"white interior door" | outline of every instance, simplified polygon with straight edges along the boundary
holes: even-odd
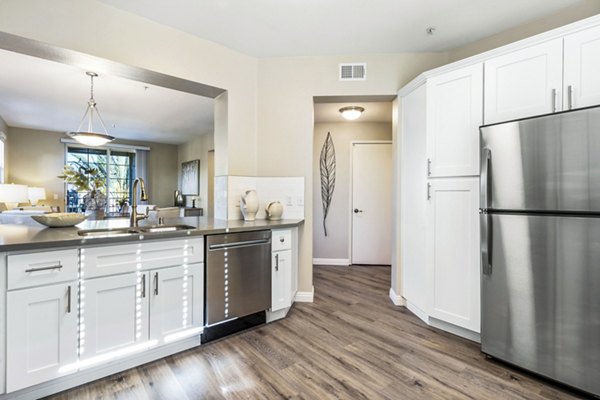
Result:
[[[368,264],[391,265],[392,207],[392,142],[372,142],[370,143],[352,143],[352,200],[351,207],[352,221],[351,260],[353,264]]]

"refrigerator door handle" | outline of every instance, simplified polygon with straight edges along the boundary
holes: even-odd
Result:
[[[491,275],[492,271],[492,265],[491,261],[492,257],[492,239],[491,234],[492,216],[487,213],[480,213],[481,231],[481,259],[482,271],[483,275]]]
[[[484,147],[482,151],[481,169],[480,186],[480,207],[485,210],[489,208],[491,201],[491,178],[490,173],[491,151],[489,148]]]

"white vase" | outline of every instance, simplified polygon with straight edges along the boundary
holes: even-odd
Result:
[[[240,201],[240,209],[245,221],[254,221],[257,213],[259,209],[259,202],[258,197],[255,190],[246,190],[242,195]]]
[[[283,212],[283,205],[278,201],[273,201],[268,204],[265,209],[267,216],[268,220],[280,220],[282,216]]]

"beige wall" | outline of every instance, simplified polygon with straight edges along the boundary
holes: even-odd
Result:
[[[314,139],[313,96],[340,95],[392,95],[410,80],[423,71],[444,64],[447,60],[445,54],[427,53],[413,54],[336,56],[332,57],[312,57],[261,59],[259,64],[258,103],[258,174],[262,176],[304,176],[305,182],[305,224],[300,228],[299,257],[299,291],[310,291],[312,286],[313,232],[313,203],[308,199],[313,199],[313,143]],[[367,81],[339,82],[337,73],[339,63],[356,61],[368,63]]]
[[[41,203],[58,206],[64,209],[64,182],[56,176],[61,174],[65,161],[65,144],[60,142],[60,138],[66,138],[65,133],[16,128],[10,127],[8,131],[8,145],[10,149],[7,153],[8,182],[42,187],[46,189],[47,200]],[[117,141],[117,143],[151,147],[151,150],[148,155],[148,177],[147,188],[151,203],[163,206],[173,205],[173,191],[177,188],[178,166],[178,149],[176,145],[131,141]],[[54,194],[58,196],[58,200],[54,200]]]
[[[256,89],[258,60],[214,43],[156,23],[93,0],[2,0],[0,4],[0,30],[66,48],[109,59],[121,63],[140,67],[222,88],[227,89],[227,141],[217,142],[227,147],[216,146],[215,164],[219,166],[218,174],[247,175],[256,175],[257,139]],[[86,68],[102,71],[102,65],[87,65]],[[228,159],[221,163],[220,156]]]
[[[568,24],[600,13],[600,1],[596,0],[586,0],[581,3],[559,12],[535,21],[510,29],[475,42],[449,51],[448,53],[449,61],[455,61],[499,47],[549,30],[563,26]]]
[[[351,206],[350,195],[350,162],[351,142],[361,140],[392,140],[392,123],[369,123],[353,122],[349,123],[341,122],[339,123],[317,123],[314,128],[313,173],[313,258],[338,259],[350,259],[350,250],[349,246]],[[328,132],[330,132],[334,143],[336,158],[336,184],[327,220],[328,237],[324,235],[322,220],[323,213],[320,188],[320,175],[319,162],[321,149]]]
[[[200,161],[200,201],[195,204],[198,207],[204,208],[205,215],[208,215],[208,184],[209,180],[208,157],[209,159],[208,152],[214,149],[214,136],[212,133],[204,134],[182,145],[178,145],[178,178],[177,182],[181,182],[181,164],[184,162],[199,159]],[[191,207],[192,203],[191,198],[188,198],[186,205]]]
[[[45,188],[47,200],[39,202],[46,205],[60,206],[64,211],[64,184],[62,180],[56,177],[62,173],[65,159],[65,145],[59,140],[67,136],[62,133],[9,127],[7,134],[8,149],[6,158],[8,174],[7,182]],[[57,195],[57,200],[54,200],[54,195]]]

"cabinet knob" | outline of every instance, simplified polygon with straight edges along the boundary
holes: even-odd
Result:
[[[279,241],[282,243],[286,240],[285,239],[284,237],[280,237]]]
[[[357,213],[361,213],[364,211],[357,208],[356,208],[352,211],[357,214]]]

